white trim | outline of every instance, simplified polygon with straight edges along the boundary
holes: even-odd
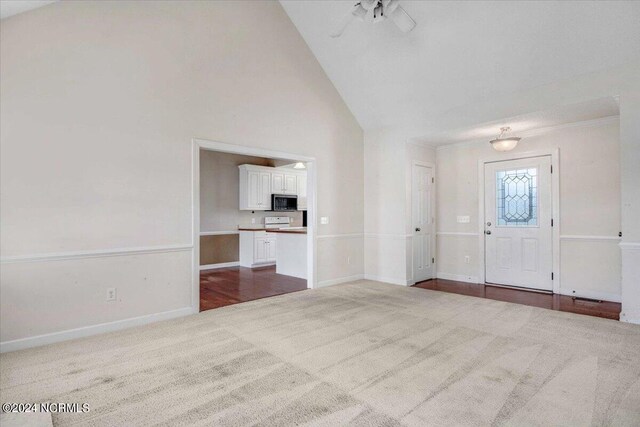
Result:
[[[399,278],[384,277],[375,275],[368,274],[364,274],[364,279],[367,280],[376,281],[391,284],[403,286],[409,286],[411,285],[411,281]]]
[[[458,236],[477,237],[479,233],[473,232],[436,232],[437,237],[438,236]]]
[[[198,313],[191,306],[178,309],[126,319],[67,330],[24,338],[2,342],[0,344],[0,351],[1,353],[29,348],[63,341],[116,331],[132,327],[189,315]]]
[[[620,303],[621,301],[621,295],[619,294],[577,289],[562,289],[561,287],[559,294],[568,296],[572,296],[580,298],[585,298],[597,300]]]
[[[621,237],[615,236],[591,235],[560,235],[560,239],[564,241],[570,241],[574,240],[579,241],[619,241]]]
[[[463,282],[477,284],[483,283],[479,281],[478,277],[474,276],[470,276],[443,272],[437,272],[435,276],[439,279],[449,280]]]
[[[362,280],[366,277],[362,274],[344,277],[335,279],[325,280],[317,283],[316,289],[318,288],[336,285],[360,280]]]
[[[552,199],[552,211],[551,215],[554,220],[554,225],[551,229],[552,233],[552,271],[554,275],[552,286],[553,293],[559,293],[561,288],[560,242],[561,221],[560,216],[560,187],[559,148],[554,148],[530,151],[521,153],[496,153],[478,160],[478,232],[479,264],[478,279],[480,283],[485,283],[485,243],[484,239],[485,221],[485,178],[484,176],[485,164],[489,163],[547,156],[551,156],[551,164],[553,171],[551,175]]]
[[[411,234],[395,234],[375,233],[364,233],[364,237],[367,238],[383,238],[398,239],[402,239],[411,238],[414,236]]]
[[[640,243],[634,242],[620,242],[619,245],[622,249],[629,250],[640,250]]]
[[[620,322],[622,322],[640,325],[640,318],[631,318],[625,315],[624,311],[620,313]]]
[[[191,250],[194,246],[190,244],[179,244],[173,245],[142,247],[111,249],[95,250],[37,254],[30,255],[10,256],[0,258],[0,263],[37,262],[44,262],[66,260],[91,258],[149,254],[175,252]]]
[[[364,233],[347,233],[343,234],[323,235],[319,235],[315,238],[319,240],[324,239],[341,239],[358,238],[362,238],[364,237]]]
[[[308,217],[307,238],[307,288],[316,288],[317,278],[317,243],[316,239],[317,191],[317,166],[315,158],[296,154],[267,149],[225,143],[201,139],[192,138],[192,233],[194,241],[192,263],[192,307],[199,308],[199,295],[200,291],[199,276],[200,267],[199,263],[200,247],[199,249],[200,223],[200,173],[199,166],[200,150],[202,149],[226,153],[240,154],[275,159],[287,159],[297,162],[307,162],[307,212]]]
[[[234,267],[239,266],[239,261],[234,261],[236,262],[231,262],[219,263],[203,265],[200,266],[200,271],[207,270],[211,270],[230,267]]]
[[[223,235],[228,235],[239,234],[240,230],[230,230],[228,231],[206,231],[202,232],[202,230],[199,234],[200,236],[204,236]]]
[[[516,131],[517,135],[523,138],[527,138],[541,135],[565,129],[580,127],[591,127],[604,125],[620,121],[618,115],[595,119],[569,123],[553,126],[551,126],[523,131]],[[450,143],[445,143],[440,145],[425,143],[427,147],[433,148],[436,150],[442,150],[451,148],[471,146],[479,144],[488,144],[493,137],[485,137]]]

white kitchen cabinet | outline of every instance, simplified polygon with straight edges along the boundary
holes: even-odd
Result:
[[[271,172],[271,179],[272,191],[274,194],[278,194],[293,195],[297,194],[297,175],[295,174],[277,171]]]
[[[267,171],[256,169],[247,168],[248,165],[240,165],[240,172],[239,199],[239,210],[271,210],[271,196],[272,192],[271,185],[271,174]]]
[[[306,173],[300,174],[296,176],[296,193],[298,197],[298,210],[307,210],[307,178]]]
[[[239,262],[240,266],[252,268],[258,266],[272,265],[276,263],[277,247],[277,239],[274,233],[269,233],[263,230],[257,231],[248,231],[240,230],[240,256]]]
[[[271,182],[273,194],[284,194],[285,183],[284,178],[284,173],[275,172],[271,172]]]
[[[297,193],[297,175],[295,174],[289,174],[285,173],[284,176],[284,192],[281,194],[296,195]]]
[[[239,210],[271,210],[271,194],[298,195],[298,205],[300,210],[307,210],[307,184],[306,171],[292,171],[284,169],[262,166],[245,164],[239,166],[240,179],[239,188]]]

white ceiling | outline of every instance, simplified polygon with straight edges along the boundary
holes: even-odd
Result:
[[[364,130],[407,128],[419,132],[411,136],[425,136],[426,140],[458,141],[461,137],[483,133],[488,122],[473,128],[449,131],[450,124],[434,127],[432,118],[463,111],[465,106],[482,105],[481,101],[534,89],[640,61],[640,2],[560,2],[401,1],[402,5],[418,24],[412,32],[403,35],[389,20],[378,24],[354,21],[340,38],[328,37],[333,22],[347,12],[355,1],[308,1],[280,0],[283,6]],[[578,105],[575,112],[564,107],[555,112],[530,112],[541,119],[535,126],[561,123],[572,116],[593,118],[599,114],[610,115],[613,107],[610,100],[590,105]]]
[[[47,5],[58,0],[43,0],[39,1],[33,0],[0,0],[0,19],[2,19],[21,13]]]

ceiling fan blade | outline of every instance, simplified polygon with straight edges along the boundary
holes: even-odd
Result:
[[[405,33],[409,32],[415,27],[416,23],[401,6],[397,6],[393,11],[390,16],[399,29]]]
[[[331,37],[334,38],[340,37],[347,27],[355,17],[350,11],[349,13],[344,16],[340,21],[338,21],[330,34]]]

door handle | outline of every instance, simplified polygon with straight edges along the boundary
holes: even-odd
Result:
[[[487,230],[486,229],[485,234],[490,235],[491,235],[491,230]]]
[[[415,230],[417,232],[421,231],[421,228],[416,227]]]

